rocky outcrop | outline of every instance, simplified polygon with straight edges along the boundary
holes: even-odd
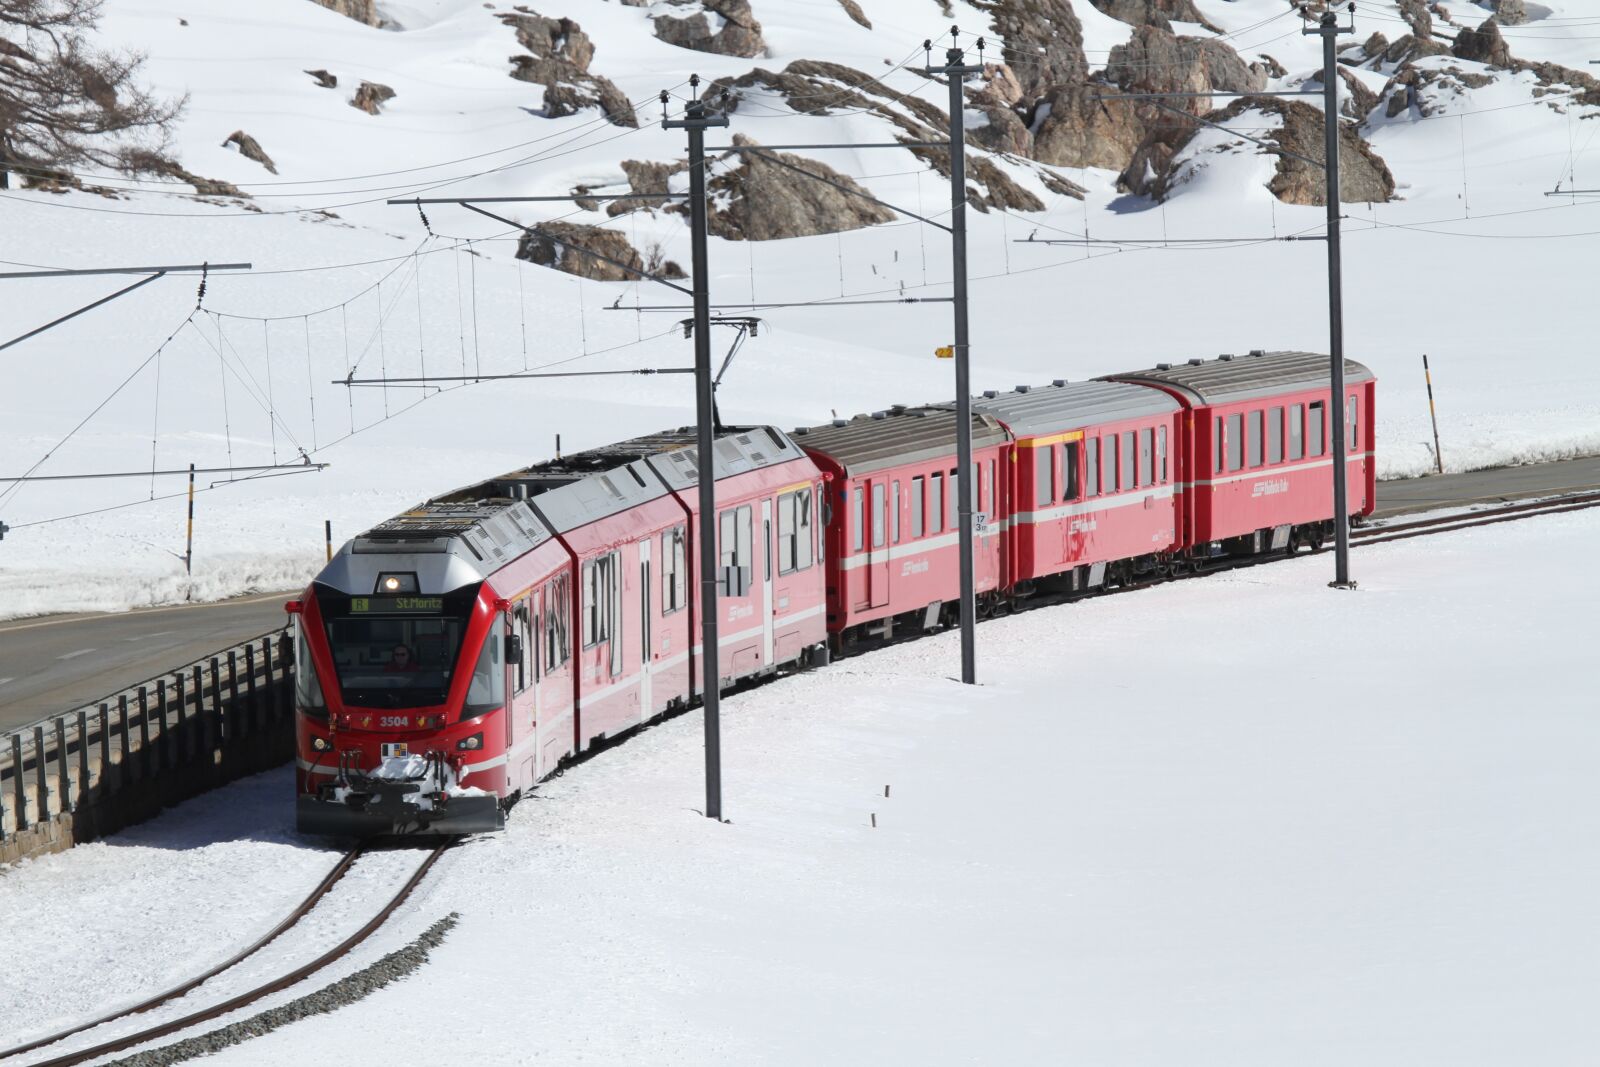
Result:
[[[1358,123],[1364,122],[1367,117],[1378,104],[1379,96],[1362,81],[1360,77],[1347,70],[1340,68],[1339,73],[1344,83],[1346,92],[1340,94],[1342,99],[1340,111],[1342,115]]]
[[[652,249],[647,256],[642,256],[621,233],[600,227],[560,222],[547,222],[534,225],[519,241],[515,258],[556,269],[579,277],[600,281],[637,281],[645,271],[666,278],[682,278],[687,276],[676,262],[660,259],[659,249]]]
[[[1437,55],[1450,55],[1450,47],[1437,39],[1417,37],[1409,34],[1399,38],[1390,44],[1383,55],[1383,61],[1388,64],[1403,64],[1419,58]]]
[[[1129,92],[1177,92],[1204,93],[1214,90],[1233,92],[1256,92],[1266,87],[1267,71],[1259,64],[1248,64],[1223,42],[1207,38],[1177,37],[1169,31],[1149,25],[1137,28],[1128,42],[1111,49],[1105,76]],[[1211,110],[1211,98],[1204,95],[1176,100],[1172,104],[1198,115]]]
[[[1286,204],[1321,205],[1325,203],[1323,168],[1305,161],[1324,157],[1324,128],[1322,111],[1296,99],[1247,97],[1207,117],[1222,125],[1252,110],[1281,117],[1283,127],[1260,135],[1281,149],[1275,173],[1267,188]],[[1391,198],[1396,184],[1386,164],[1362,139],[1353,125],[1339,123],[1340,202],[1384,202]],[[1162,200],[1183,183],[1184,168],[1192,161],[1179,162],[1192,134],[1175,144],[1156,141],[1141,146],[1121,181],[1125,189]],[[1236,150],[1259,151],[1254,145],[1245,145]]]
[[[1382,56],[1387,51],[1390,41],[1380,32],[1376,31],[1362,44],[1362,51],[1364,56],[1370,59]]]
[[[748,58],[765,55],[766,47],[760,23],[756,20],[748,0],[699,0],[683,6],[696,8],[684,16],[659,15],[652,20],[656,38],[671,44],[698,51]]]
[[[189,184],[194,187],[196,194],[203,197],[222,197],[245,198],[246,194],[237,187],[227,182],[203,177],[189,172],[176,161],[151,151],[135,150],[124,154],[121,161],[123,169],[132,174],[153,174]]]
[[[1527,23],[1529,17],[1526,10],[1524,0],[1491,0],[1490,7],[1500,24],[1509,26]]]
[[[625,160],[620,164],[628,179],[631,194],[666,194],[672,191],[670,187],[671,177],[689,170],[687,162],[660,163],[647,161]],[[612,201],[606,208],[607,214],[614,217],[638,210],[652,211],[675,206],[674,202],[666,199],[629,199]]]
[[[1399,11],[1401,16],[1409,26],[1412,35],[1419,40],[1430,40],[1432,35],[1432,17],[1424,0],[1399,0]]]
[[[543,115],[550,118],[564,117],[591,107],[599,108],[613,125],[637,129],[639,122],[630,101],[610,80],[589,70],[596,48],[579,24],[568,18],[548,18],[520,6],[515,13],[500,14],[501,22],[515,29],[517,41],[528,53],[510,57],[513,78],[544,87]]]
[[[273,161],[260,145],[255,138],[241,130],[235,130],[223,143],[223,147],[235,146],[243,157],[259,162],[270,174],[277,175],[278,171]]]
[[[1024,98],[1030,101],[1040,99],[1056,85],[1084,81],[1088,75],[1084,51],[1082,26],[1069,0],[994,0],[986,5],[994,32],[1006,45],[1008,62],[1020,86]]]
[[[1468,28],[1459,31],[1451,52],[1458,58],[1499,67],[1511,67],[1513,62],[1509,46],[1501,35],[1495,18],[1491,16],[1475,30]]]
[[[841,7],[852,20],[866,29],[872,29],[872,23],[856,0],[839,0]]]
[[[1191,0],[1089,0],[1097,9],[1115,19],[1135,26],[1150,25],[1169,30],[1171,20],[1199,24],[1217,34],[1222,31],[1206,19]]]
[[[371,115],[378,115],[383,103],[395,97],[395,91],[386,85],[366,81],[362,81],[350,103],[353,106]]]
[[[312,1],[339,14],[373,27],[378,27],[383,24],[377,10],[375,0],[314,0]]]
[[[709,233],[729,239],[759,241],[850,231],[895,220],[896,214],[862,197],[867,193],[854,180],[817,161],[790,153],[752,151],[734,154],[739,165],[716,175],[707,186],[714,205],[708,221]],[[741,135],[734,135],[735,145],[757,147],[756,143]]]
[[[1079,83],[1057,87],[1041,104],[1037,113],[1032,156],[1042,162],[1065,167],[1098,167],[1120,170],[1126,166],[1152,125],[1159,124],[1161,112],[1147,104],[1115,101],[1118,91],[1108,86]],[[1174,116],[1170,122],[1181,122]]]
[[[305,70],[304,72],[316,80],[319,87],[326,88],[336,88],[338,84],[338,80],[335,75],[324,69]]]

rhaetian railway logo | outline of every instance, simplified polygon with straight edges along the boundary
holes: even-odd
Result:
[[[1258,482],[1253,485],[1252,498],[1256,498],[1288,492],[1289,484],[1286,478]]]

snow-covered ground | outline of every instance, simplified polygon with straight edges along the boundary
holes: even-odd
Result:
[[[1352,559],[1359,592],[1330,592],[1324,556],[1002,619],[979,628],[981,687],[967,690],[949,679],[958,655],[953,634],[913,643],[735,696],[723,706],[727,826],[702,819],[700,717],[684,715],[572,770],[515,810],[507,832],[454,851],[401,914],[342,970],[363,966],[453,910],[462,920],[421,973],[356,1005],[234,1048],[219,1063],[281,1064],[353,1049],[404,1049],[407,1060],[645,1064],[1090,1063],[1110,1065],[1579,1065],[1593,1062],[1600,977],[1600,833],[1592,771],[1600,755],[1592,686],[1594,571],[1570,568],[1600,537],[1600,517],[1590,511],[1363,549]],[[269,926],[335,858],[291,836],[288,775],[277,772],[227,788],[114,839],[0,871],[7,966],[0,970],[0,1046],[189,974]]]
[[[541,195],[622,179],[619,161],[680,158],[683,135],[658,128],[655,95],[697,71],[708,79],[809,58],[847,63],[937,104],[945,91],[914,72],[923,38],[986,31],[989,16],[958,1],[949,19],[924,0],[871,0],[868,32],[830,1],[756,0],[772,55],[748,61],[673,48],[651,36],[648,9],[588,0],[538,11],[574,17],[597,44],[593,66],[641,106],[639,131],[606,125],[593,110],[555,121],[531,114],[540,90],[508,77],[513,35],[480,0],[415,0],[383,6],[404,30],[373,30],[302,0],[107,0],[106,40],[148,52],[148,80],[162,92],[191,94],[176,149],[189,171],[242,184],[255,201],[201,203],[143,181],[115,200],[88,193],[0,192],[0,262],[54,266],[249,260],[257,273],[213,276],[198,314],[193,279],[165,279],[0,355],[0,477],[284,463],[306,456],[333,465],[326,471],[200,487],[192,590],[180,564],[185,516],[181,477],[0,485],[0,617],[134,605],[296,586],[319,566],[324,519],[341,539],[421,497],[552,454],[557,433],[568,450],[691,421],[692,393],[685,378],[606,378],[347,391],[336,378],[508,372],[554,363],[571,370],[683,366],[690,356],[675,313],[625,313],[609,305],[681,304],[679,294],[649,285],[586,282],[512,260],[511,229],[448,206],[430,209],[431,238],[414,210],[382,203],[406,195]],[[1600,198],[1544,198],[1544,190],[1600,185],[1597,111],[1535,94],[1531,76],[1497,74],[1488,85],[1440,100],[1438,114],[1379,120],[1369,136],[1401,184],[1397,202],[1347,207],[1345,270],[1346,351],[1379,373],[1379,468],[1387,475],[1418,475],[1432,464],[1420,356],[1431,356],[1446,463],[1453,469],[1600,451],[1600,364],[1593,359],[1592,265]],[[1044,213],[969,213],[975,386],[1078,378],[1232,350],[1327,347],[1324,252],[1321,244],[1022,246],[1022,237],[1229,238],[1318,233],[1322,209],[1278,204],[1264,188],[1261,157],[1220,152],[1164,206],[1118,193],[1110,171],[1067,171],[1090,192],[1085,202],[1047,194],[1028,166],[1000,164],[1048,203]],[[720,394],[727,417],[790,426],[950,394],[950,368],[931,353],[949,340],[948,310],[939,304],[761,310],[767,329],[741,353]],[[940,230],[905,221],[847,234],[762,243],[711,242],[712,292],[716,302],[946,294],[949,255]],[[1318,46],[1279,0],[1198,0],[1243,56],[1272,55],[1296,83],[1318,64]],[[770,144],[887,139],[893,127],[869,114],[798,115],[774,96],[736,112],[731,130]],[[904,151],[830,151],[827,161],[885,199],[936,217],[949,197],[945,183]],[[1,282],[0,336],[9,338],[119,286],[106,278]],[[1544,16],[1505,33],[1516,54],[1585,68],[1593,25],[1585,2],[1542,4]],[[669,257],[688,263],[687,236],[679,216],[638,214],[610,223],[642,248],[658,240]],[[1099,65],[1131,29],[1078,2],[1089,60]],[[276,178],[221,144],[237,128],[254,135],[279,164]],[[375,117],[346,104],[362,78],[398,91]],[[1373,29],[1400,36],[1388,0],[1360,6],[1357,41]],[[561,204],[509,208],[519,219],[605,220]],[[341,87],[319,89],[303,70],[329,68]],[[1482,9],[1458,4],[1457,20],[1479,21]]]

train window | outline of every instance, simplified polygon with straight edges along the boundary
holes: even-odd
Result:
[[[957,469],[951,469],[948,473],[946,484],[947,488],[946,498],[948,509],[947,528],[953,530],[959,529],[958,520],[959,515],[958,498],[960,491],[960,487]]]
[[[1268,412],[1267,433],[1267,462],[1272,463],[1280,463],[1283,459],[1283,415],[1284,409],[1280,407],[1274,407]]]
[[[853,550],[859,551],[864,548],[865,515],[863,489],[859,485],[853,489],[853,507],[852,514],[853,536],[852,540]]]
[[[463,720],[476,717],[502,708],[505,703],[505,671],[502,658],[504,643],[497,628],[491,628],[484,640],[480,654],[474,666],[461,716]]]
[[[1080,499],[1081,487],[1079,477],[1079,456],[1080,446],[1078,442],[1070,442],[1063,445],[1062,454],[1063,479],[1064,485],[1062,501],[1074,501]]]
[[[988,481],[988,514],[992,522],[998,514],[998,490],[997,461],[992,458],[989,462]]]
[[[663,616],[685,607],[686,563],[686,549],[685,528],[680,525],[662,534],[661,568],[662,576],[661,603]]]
[[[1289,407],[1289,440],[1288,459],[1293,460],[1300,460],[1304,454],[1304,405],[1296,404]]]
[[[1119,447],[1119,456],[1120,476],[1118,485],[1120,489],[1127,489],[1135,486],[1135,434],[1132,430],[1123,432],[1120,436]]]
[[[1053,465],[1054,450],[1047,448],[1033,448],[1036,481],[1035,506],[1041,507],[1055,500],[1055,483]]]
[[[902,500],[899,480],[893,480],[891,490],[891,543],[899,544],[901,540],[901,520]]]
[[[1309,404],[1306,432],[1308,454],[1314,456],[1324,455],[1326,451],[1326,440],[1324,428],[1324,415],[1326,404],[1322,400]]]
[[[811,492],[809,488],[782,495],[778,498],[778,551],[780,576],[808,568],[812,561]]]
[[[295,690],[295,703],[302,709],[322,711],[321,717],[326,718],[326,700],[315,668],[306,634],[303,615],[296,617]]]
[[[911,534],[913,538],[921,537],[924,533],[925,507],[925,478],[921,476],[912,477],[911,486]]]
[[[1347,398],[1347,450],[1352,453],[1357,451],[1359,436],[1357,432],[1357,397],[1352,395]]]
[[[725,596],[744,596],[748,590],[749,573],[753,566],[752,529],[752,510],[749,504],[726,510],[720,514],[718,595]],[[729,587],[730,570],[738,571],[738,588]]]
[[[1157,464],[1160,482],[1164,484],[1168,481],[1167,427],[1163,425],[1158,427],[1156,432],[1157,440]]]
[[[1215,446],[1215,460],[1214,471],[1221,474],[1225,469],[1226,447],[1226,439],[1224,417],[1219,415],[1215,417],[1215,428],[1214,432]]]
[[[598,624],[596,612],[596,599],[595,571],[593,563],[586,563],[582,565],[581,578],[581,591],[583,600],[582,617],[582,639],[584,648],[592,647],[597,641]]]
[[[928,532],[933,533],[941,532],[944,528],[943,517],[943,472],[934,472],[930,478],[928,496]]]
[[[1225,438],[1227,447],[1228,471],[1237,471],[1244,466],[1244,447],[1243,414],[1236,413],[1227,417],[1227,430]]]
[[[1089,498],[1100,494],[1100,439],[1096,437],[1087,439],[1085,446],[1085,467],[1084,495]]]
[[[1102,492],[1107,493],[1115,492],[1118,488],[1116,459],[1117,443],[1117,437],[1114,433],[1102,438],[1101,473]]]
[[[535,681],[533,665],[534,649],[531,604],[529,598],[525,596],[517,601],[513,607],[513,632],[519,639],[521,647],[521,656],[514,668],[515,679],[514,692],[520,693]]]
[[[1153,429],[1146,428],[1139,431],[1138,448],[1137,484],[1141,486],[1147,486],[1153,483]]]
[[[566,636],[570,607],[567,591],[567,577],[561,574],[546,585],[545,596],[544,661],[546,674],[565,664],[568,649]]]
[[[880,480],[872,484],[872,509],[873,513],[872,528],[872,544],[874,548],[882,547],[885,543],[887,520],[886,487]]]
[[[614,552],[585,564],[583,570],[583,605],[584,647],[588,648],[608,641],[612,636],[617,585],[618,554]]]
[[[1253,468],[1261,466],[1263,458],[1263,444],[1264,412],[1258,409],[1248,413],[1247,425],[1248,429],[1248,454],[1249,466]]]

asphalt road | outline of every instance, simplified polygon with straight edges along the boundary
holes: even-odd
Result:
[[[184,605],[111,614],[60,616],[0,623],[0,734],[50,715],[70,711],[246,639],[280,629],[286,620],[281,605],[291,594],[274,594],[209,604]],[[1378,483],[1378,515],[1391,515],[1474,502],[1492,502],[1581,488],[1600,489],[1600,456],[1563,462]]]
[[[0,734],[51,715],[69,711],[240,642],[284,627],[286,617],[282,604],[294,594],[284,593],[211,603],[154,608],[120,613],[51,616],[0,623]]]

